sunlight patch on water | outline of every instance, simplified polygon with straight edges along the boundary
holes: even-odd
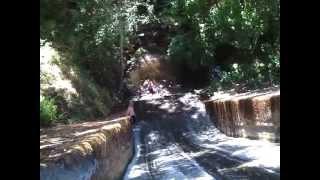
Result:
[[[221,151],[226,153],[233,157],[248,161],[250,161],[241,166],[253,166],[269,168],[275,169],[280,168],[280,146],[279,144],[261,140],[252,140],[244,138],[237,138],[229,137],[222,133],[214,125],[205,112],[205,105],[196,98],[196,96],[190,93],[178,99],[185,104],[193,107],[199,109],[199,111],[190,114],[190,118],[187,126],[189,130],[189,134],[185,133],[184,135],[191,139],[193,143],[197,144],[201,147],[213,149]],[[205,116],[199,117],[200,114]]]
[[[137,125],[133,130],[134,142],[135,150],[133,159],[129,165],[128,166],[123,179],[125,180],[132,179],[136,179],[134,178],[141,179],[149,179],[149,171],[148,171],[146,163],[143,161],[143,157],[141,155],[141,143],[140,136],[141,126]]]
[[[197,144],[202,147],[207,148],[215,149],[226,153],[233,157],[236,157],[244,160],[248,160],[251,162],[243,165],[253,166],[255,165],[260,167],[271,168],[280,168],[280,147],[278,144],[265,141],[257,140],[253,140],[242,138],[237,138],[229,137],[225,135],[218,130],[214,131],[209,131],[193,132],[193,134],[188,135],[196,145]]]
[[[164,179],[162,180],[171,179],[197,179],[214,180],[214,178],[205,171],[187,154],[182,151],[179,147],[174,144],[169,145],[165,147],[166,146],[160,147],[163,149],[159,149],[152,152],[148,155],[152,155],[152,163],[156,165],[155,167],[156,175],[157,179]]]

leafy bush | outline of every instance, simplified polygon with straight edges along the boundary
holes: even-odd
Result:
[[[228,71],[221,71],[221,80],[212,80],[212,81],[208,90],[213,92],[218,90],[235,88],[238,89],[240,85],[247,88],[252,89],[261,88],[272,85],[280,85],[280,70],[279,59],[277,59],[273,62],[266,64],[262,62],[257,62],[250,64],[234,64],[229,66]]]
[[[134,0],[123,4],[116,1],[85,1],[81,0],[74,2],[40,0],[40,38],[52,42],[54,48],[64,57],[61,62],[65,67],[66,72],[73,66],[79,68],[81,72],[85,72],[93,85],[91,86],[81,81],[75,82],[77,91],[83,96],[75,104],[79,105],[78,112],[95,112],[96,116],[103,114],[106,107],[111,106],[123,81],[124,62],[120,54],[120,44],[126,47],[132,37],[137,36],[142,27],[155,23],[163,24],[169,27],[170,44],[167,52],[176,69],[188,71],[180,77],[187,78],[186,74],[193,76],[204,69],[203,72],[213,65],[222,64],[229,67],[222,72],[222,81],[212,81],[212,89],[231,88],[240,84],[245,84],[253,88],[260,86],[266,82],[279,83],[280,71],[279,59],[280,15],[280,0],[265,1],[247,0],[226,0],[214,1],[200,0],[196,1],[184,0],[166,0],[146,1]],[[159,65],[150,66],[144,71],[144,75],[157,76]],[[132,79],[139,79],[147,78],[137,72]],[[238,67],[233,67],[229,59],[238,63]],[[47,81],[47,77],[43,74],[40,81]],[[100,95],[102,91],[109,92],[104,95]],[[123,43],[118,42],[123,38]],[[247,62],[256,62],[251,64]]]
[[[44,97],[40,102],[40,125],[45,126],[51,125],[57,120],[58,116],[57,106],[55,105],[54,100],[46,97]]]
[[[226,66],[222,76],[222,82],[213,82],[215,87],[231,87],[238,83],[244,83],[253,88],[258,86],[270,80],[274,83],[279,83],[280,69],[279,61],[280,13],[280,0],[262,1],[249,0],[245,1],[235,0],[225,0],[212,3],[200,0],[198,1],[176,1],[173,6],[167,9],[165,15],[174,18],[173,21],[178,30],[172,39],[168,49],[168,53],[172,61],[180,66],[184,64],[194,69],[198,69],[202,66],[209,66],[217,64]],[[240,64],[237,70],[231,67],[234,62]]]
[[[183,35],[178,35],[174,37],[173,37],[170,44],[169,45],[168,50],[168,54],[172,61],[178,65],[185,64],[186,64],[192,67],[192,66],[197,64],[197,61],[193,61],[193,55],[196,50],[195,49],[191,43],[191,40],[186,37]]]

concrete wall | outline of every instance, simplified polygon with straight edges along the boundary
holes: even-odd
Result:
[[[238,137],[245,137],[255,139],[266,139],[272,141],[280,141],[280,93],[272,93],[268,94],[255,95],[243,96],[233,96],[216,100],[208,101],[205,102],[206,108],[209,114],[211,119],[214,123],[218,129],[219,129],[224,133],[229,136]]]
[[[46,163],[46,167],[40,167],[40,175],[41,179],[46,180],[56,179],[60,180],[107,180],[120,179],[122,176],[128,163],[131,159],[133,154],[133,145],[131,124],[127,116],[119,119],[114,123],[101,127],[99,132],[86,136],[80,141],[68,149],[66,154],[53,162]]]

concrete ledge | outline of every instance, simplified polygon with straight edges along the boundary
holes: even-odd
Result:
[[[58,179],[65,180],[92,179],[96,180],[109,179],[117,179],[121,177],[127,164],[131,158],[133,153],[133,146],[131,124],[128,116],[108,122],[91,122],[96,124],[94,125],[89,123],[80,124],[80,128],[85,126],[89,128],[82,128],[81,132],[73,133],[79,136],[74,142],[68,144],[66,143],[61,143],[60,145],[56,146],[48,153],[48,149],[40,149],[40,157],[48,154],[48,157],[40,159],[40,175],[41,179]],[[57,136],[59,136],[59,130],[56,130]],[[61,128],[71,128],[67,126]],[[66,137],[66,134],[60,136]],[[68,138],[72,139],[73,135]],[[64,142],[69,142],[65,140]]]
[[[238,137],[245,137],[255,139],[264,139],[272,141],[280,141],[280,91],[276,91],[278,92],[273,92],[257,94],[238,95],[223,97],[220,99],[213,100],[204,102],[211,119],[214,123],[218,129],[219,129],[224,133],[229,136]]]

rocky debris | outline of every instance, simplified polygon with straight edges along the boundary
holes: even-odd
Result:
[[[268,91],[251,92],[240,94],[221,94],[216,96],[205,102],[207,110],[211,116],[211,118],[215,124],[221,131],[230,136],[237,137],[245,137],[257,139],[266,139],[274,141],[280,141],[280,90],[272,89]]]
[[[40,173],[41,179],[116,179],[121,177],[126,165],[132,156],[133,147],[131,125],[129,117],[123,117],[109,121],[89,122],[80,124],[68,125],[62,125],[46,130],[40,130]]]

